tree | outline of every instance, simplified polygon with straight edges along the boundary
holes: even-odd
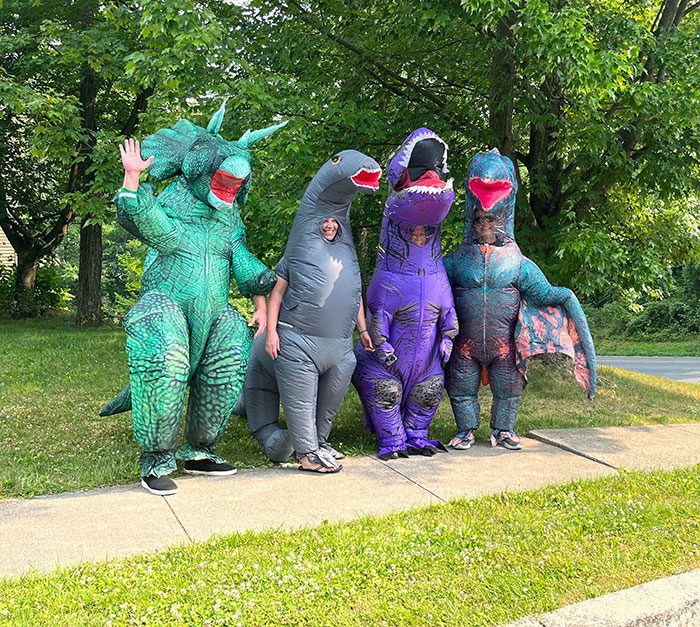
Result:
[[[72,219],[81,218],[81,251],[77,324],[101,320],[101,221],[110,214],[109,200],[120,183],[116,144],[120,138],[133,135],[141,124],[144,132],[173,122],[186,107],[186,98],[206,92],[217,69],[213,53],[222,39],[222,28],[203,2],[180,1],[140,4],[136,2],[83,0],[71,3],[38,2],[29,6],[22,0],[5,1],[0,16],[0,93],[4,96],[0,110],[0,152],[15,164],[0,177],[0,224],[23,262],[17,270],[18,295],[30,302],[36,263],[59,245]],[[234,9],[221,9],[229,16]]]

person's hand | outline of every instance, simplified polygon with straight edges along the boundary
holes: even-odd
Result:
[[[280,346],[279,339],[277,332],[270,329],[269,328],[266,339],[265,348],[266,352],[273,358],[271,359],[276,359],[278,355]]]
[[[360,333],[360,340],[363,346],[366,351],[374,351],[374,346],[370,335],[367,328]]]
[[[123,147],[120,143],[119,148],[123,166],[126,173],[132,173],[139,174],[149,167],[154,158],[153,155],[144,161],[141,157],[140,152],[140,146],[139,142],[133,139],[125,139]]]
[[[265,309],[259,307],[254,314],[248,324],[249,327],[253,327],[256,323],[258,325],[258,329],[254,336],[255,339],[264,332],[266,328],[267,324],[267,318]]]

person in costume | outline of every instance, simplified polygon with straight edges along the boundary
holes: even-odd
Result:
[[[258,323],[262,332],[266,323],[265,295],[273,288],[276,276],[247,250],[244,226],[238,211],[247,198],[251,182],[252,145],[284,124],[246,133],[237,141],[226,141],[219,133],[225,111],[223,104],[205,129],[185,120],[144,139],[141,151],[139,143],[128,139],[120,149],[125,172],[124,185],[115,198],[118,223],[149,246],[142,277],[140,299],[125,318],[130,384],[101,411],[102,416],[133,410],[134,439],[141,445],[140,470],[143,488],[160,495],[174,494],[178,486],[167,476],[177,468],[174,454],[187,387],[189,393],[184,446],[176,453],[188,473],[214,475],[233,474],[236,469],[215,453],[214,447],[220,438],[242,386],[252,335],[242,316],[227,303],[232,271],[242,295],[252,297],[258,308],[250,324]],[[178,176],[158,197],[152,185],[139,183],[140,173],[147,169],[155,182]]]
[[[307,188],[295,217],[283,258],[277,266],[277,283],[270,296],[267,331],[254,341],[242,396],[233,413],[247,416],[250,433],[259,441],[270,459],[281,463],[295,451],[303,469],[321,473],[336,472],[342,468],[338,461],[342,456],[328,442],[333,420],[347,391],[355,362],[352,346],[352,331],[357,324],[365,346],[371,348],[361,305],[361,278],[350,226],[350,205],[357,193],[374,194],[378,188],[381,169],[373,159],[357,151],[345,150],[334,156],[321,167]],[[288,430],[283,430],[279,423],[279,405],[281,401]]]
[[[442,261],[440,226],[447,215],[454,199],[452,180],[447,178],[447,144],[429,129],[420,128],[409,135],[401,146],[391,154],[387,164],[389,194],[385,208],[376,267],[367,292],[369,330],[376,351],[366,353],[358,343],[356,349],[357,365],[352,380],[362,401],[366,425],[377,434],[380,459],[393,459],[411,454],[434,455],[443,446],[437,441],[428,439],[428,428],[438,408],[444,389],[443,367],[449,358],[458,328],[452,295]]]
[[[593,343],[583,311],[571,289],[552,286],[535,263],[522,255],[513,234],[516,195],[518,185],[512,161],[494,149],[487,153],[476,155],[470,166],[466,182],[466,222],[463,240],[457,251],[445,257],[444,263],[453,292],[459,320],[459,333],[446,372],[446,386],[457,424],[457,433],[450,443],[453,448],[464,450],[470,448],[480,423],[480,408],[477,394],[481,384],[490,385],[493,395],[490,424],[492,445],[514,450],[522,448],[515,431],[515,423],[526,378],[526,358],[534,354],[562,352],[573,357],[575,376],[587,391],[590,400],[594,398],[596,383],[596,358]]]

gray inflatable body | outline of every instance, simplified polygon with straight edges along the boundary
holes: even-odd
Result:
[[[263,446],[268,457],[275,462],[285,461],[295,450],[299,456],[318,451],[326,443],[334,418],[346,393],[355,364],[352,342],[352,335],[361,303],[361,281],[358,260],[351,232],[349,215],[351,203],[357,192],[369,194],[376,192],[381,171],[375,160],[357,151],[347,150],[339,153],[322,166],[307,188],[295,217],[283,258],[277,266],[276,273],[289,283],[281,305],[277,330],[280,340],[279,356],[274,361],[265,350],[266,333],[254,340],[242,393],[234,413],[247,416],[250,432]],[[321,225],[329,217],[338,222],[338,232],[332,241],[325,240]],[[279,404],[281,400],[288,429],[283,430],[279,422]]]

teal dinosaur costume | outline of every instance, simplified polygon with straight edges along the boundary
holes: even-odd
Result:
[[[232,272],[243,296],[266,295],[275,284],[276,276],[247,250],[244,225],[237,209],[245,203],[251,184],[252,145],[284,124],[246,133],[237,141],[228,141],[218,135],[226,108],[222,106],[205,129],[185,120],[145,138],[141,154],[153,158],[148,170],[156,182],[178,176],[158,197],[152,185],[139,184],[137,193],[123,187],[115,198],[118,223],[149,246],[142,279],[141,298],[124,319],[131,383],[100,412],[104,416],[133,409],[134,439],[141,445],[140,476],[164,477],[176,469],[174,451],[188,384],[189,394],[186,423],[186,444],[176,453],[179,460],[210,460],[215,463],[225,463],[212,449],[220,438],[240,392],[253,336],[243,317],[227,303]]]

